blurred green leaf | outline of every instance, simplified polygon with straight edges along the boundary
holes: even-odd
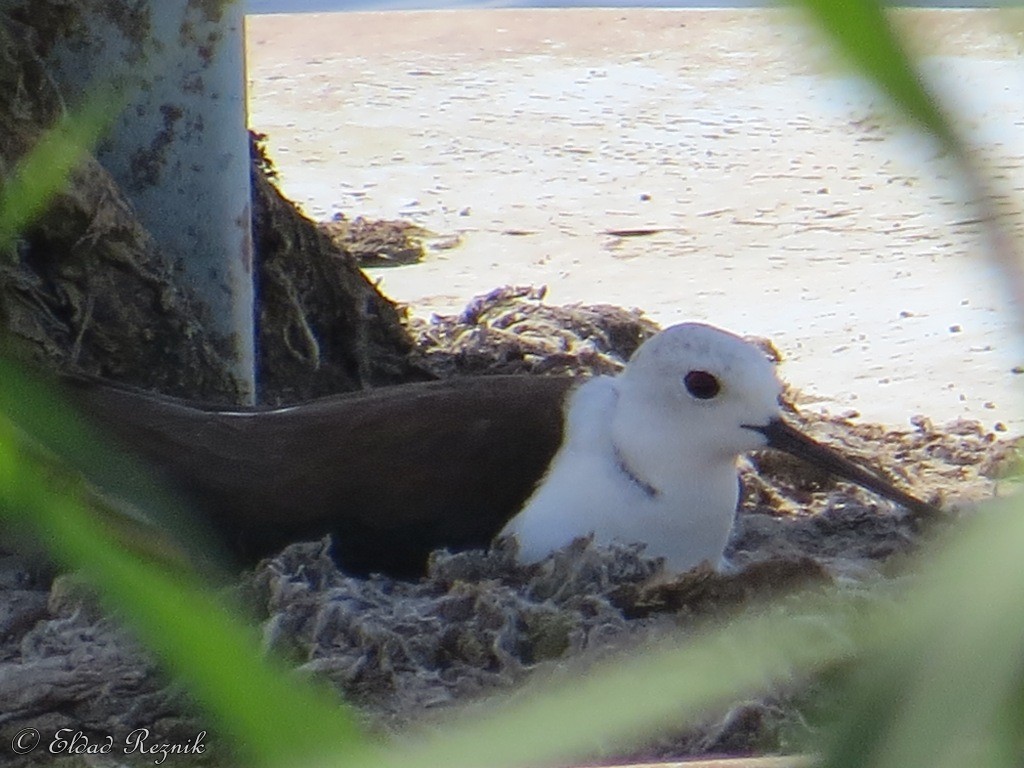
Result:
[[[99,588],[107,605],[126,618],[147,646],[186,684],[192,696],[215,718],[210,740],[221,739],[236,746],[248,764],[269,766],[311,760],[327,753],[352,759],[365,756],[367,749],[351,714],[330,696],[314,694],[307,686],[280,667],[262,660],[255,631],[248,627],[190,573],[169,570],[118,545],[105,524],[85,500],[89,496],[79,479],[41,453],[7,417],[0,413],[0,515],[18,527],[29,527],[59,561],[80,571]]]
[[[835,47],[854,68],[877,86],[910,121],[937,139],[957,162],[964,188],[976,208],[976,216],[986,224],[982,229],[987,241],[986,257],[1001,274],[997,287],[1007,295],[1011,309],[1016,312],[1019,332],[1024,333],[1024,245],[1014,233],[1010,215],[999,202],[1014,198],[1009,189],[1003,189],[991,173],[986,173],[984,162],[971,151],[937,101],[929,94],[918,72],[887,18],[888,13],[877,0],[796,0],[796,5],[805,9],[815,24],[824,31]],[[1016,215],[1018,227],[1021,219],[1019,210]]]
[[[171,564],[198,566],[219,582],[224,576],[219,565],[230,561],[201,521],[191,514],[178,497],[154,479],[152,471],[139,459],[115,448],[98,429],[83,420],[50,383],[27,375],[20,366],[0,356],[0,411],[38,448],[83,476],[91,485],[117,501],[117,509],[107,508],[108,531],[122,534],[121,545],[147,551]]]
[[[835,768],[902,768],[948,766],[1019,766],[1024,729],[1021,721],[1024,672],[1024,546],[1024,516],[1018,504],[1000,510],[985,510],[922,574],[920,588],[907,598],[905,614],[892,626],[878,627],[862,664],[858,683],[851,691],[850,708],[841,722],[827,764]],[[989,260],[1001,271],[1002,281],[1024,329],[1024,282],[1019,239],[1012,236],[993,184],[934,99],[928,93],[879,4],[870,0],[799,0],[855,69],[875,83],[910,120],[936,138],[958,160],[962,177],[986,224]]]
[[[1024,560],[1020,556],[1024,538],[1024,515],[1019,502],[1005,502],[987,507],[977,518],[962,526],[921,572],[918,587],[904,600],[905,610],[895,625],[877,627],[865,652],[858,686],[851,693],[850,711],[841,723],[827,765],[836,768],[900,768],[956,766],[1017,766],[1021,758],[1019,748],[1024,722],[1003,716],[1012,713],[1020,714],[1024,668]]]
[[[122,100],[110,92],[98,92],[78,111],[66,115],[52,128],[43,135],[35,147],[20,160],[9,177],[0,180],[0,251],[7,249],[18,233],[25,229],[44,209],[50,199],[65,186],[71,173],[93,147],[115,118]]]
[[[940,140],[948,151],[963,155],[965,150],[950,122],[924,86],[918,73],[893,29],[881,5],[874,0],[798,0],[798,4],[804,7],[818,26],[825,31],[836,47],[858,70],[872,81],[913,121]]]
[[[429,733],[406,735],[380,766],[384,768],[497,768],[566,764],[607,749],[620,753],[658,733],[696,723],[701,715],[777,686],[805,680],[815,671],[853,656],[859,601],[842,599],[837,593],[803,596],[799,616],[776,612],[749,615],[695,635],[670,637],[657,644],[642,645],[580,674],[555,678],[488,707],[478,707],[458,721],[447,720]]]

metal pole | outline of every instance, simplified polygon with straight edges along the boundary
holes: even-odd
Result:
[[[243,3],[220,0],[78,0],[79,15],[56,42],[50,58],[54,76],[71,103],[88,97],[91,89],[112,83],[123,93],[128,104],[97,152],[98,161],[113,175],[135,207],[140,220],[154,236],[167,263],[196,298],[208,306],[212,332],[231,340],[235,359],[234,373],[251,401],[255,398],[255,349],[253,261],[249,151],[245,91]],[[23,5],[24,1],[0,0],[0,6]]]

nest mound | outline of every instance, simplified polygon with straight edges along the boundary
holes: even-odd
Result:
[[[361,710],[369,727],[391,732],[488,694],[614,653],[661,632],[695,629],[703,619],[732,611],[762,610],[765,599],[802,587],[837,583],[853,590],[888,577],[925,538],[919,520],[857,488],[808,471],[805,466],[764,451],[740,469],[744,493],[728,555],[737,571],[722,575],[703,568],[669,579],[639,547],[595,547],[583,539],[532,567],[517,566],[509,543],[500,543],[488,552],[434,553],[426,578],[410,583],[380,576],[363,579],[344,575],[327,555],[328,541],[296,543],[241,577],[230,593],[261,626],[266,648],[289,659],[302,673],[329,681]],[[201,728],[188,702],[112,619],[98,615],[82,595],[37,569],[29,559],[12,556],[0,564],[7,611],[0,624],[0,700],[7,702],[4,730],[74,728],[117,734],[141,726],[155,727],[169,739],[188,740]],[[655,327],[638,313],[600,307],[548,307],[535,290],[502,289],[473,302],[460,316],[418,326],[422,355],[434,371],[450,375],[495,372],[569,372],[579,375],[614,371]],[[867,462],[885,465],[916,493],[934,500],[987,499],[1016,458],[1015,444],[966,421],[938,428],[922,418],[904,432],[838,418],[793,414],[813,436]],[[809,733],[804,710],[812,685],[790,690],[775,690],[726,708],[701,726],[681,728],[627,756],[649,758],[715,753],[735,754],[790,749]],[[94,695],[100,679],[106,693]],[[152,711],[165,713],[154,725]]]
[[[428,233],[422,228],[403,220],[382,220],[370,219],[360,216],[349,219],[339,212],[328,221],[319,223],[318,228],[340,249],[351,253],[361,267],[387,267],[421,262],[426,254],[422,238]]]
[[[637,348],[660,329],[638,309],[628,310],[609,305],[580,305],[553,306],[543,303],[545,287],[505,286],[472,300],[460,314],[453,316],[435,316],[428,322],[412,318],[410,329],[424,358],[423,365],[440,378],[458,375],[524,374],[591,375],[613,374],[619,371]]]

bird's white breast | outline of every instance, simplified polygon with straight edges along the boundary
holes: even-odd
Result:
[[[648,556],[664,557],[670,571],[684,571],[706,560],[718,567],[731,530],[739,491],[733,458],[702,463],[697,473],[691,471],[687,446],[678,444],[670,423],[633,423],[622,407],[618,379],[599,377],[579,387],[567,402],[564,441],[543,481],[523,509],[501,532],[517,537],[521,562],[535,562],[583,535],[593,534],[596,544],[644,542]],[[632,434],[637,430],[646,431],[645,456],[636,456],[629,445],[620,445],[622,433]],[[644,475],[649,467],[658,476],[650,478]]]

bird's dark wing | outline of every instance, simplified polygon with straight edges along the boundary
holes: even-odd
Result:
[[[68,382],[72,402],[128,450],[153,465],[158,474],[193,501],[228,546],[247,562],[292,542],[333,533],[338,562],[351,573],[383,572],[401,576],[421,574],[429,552],[442,546],[457,549],[485,545],[519,509],[539,481],[561,441],[563,399],[575,381],[562,377],[494,376],[402,385],[330,397],[295,406],[269,410],[217,410],[89,380]]]

